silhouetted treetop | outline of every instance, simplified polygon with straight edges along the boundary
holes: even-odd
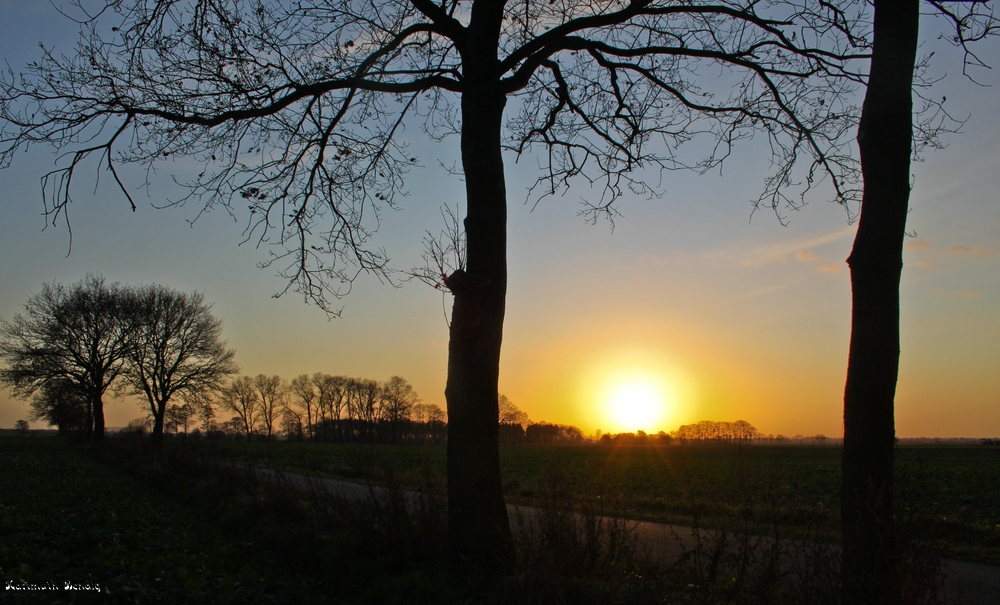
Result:
[[[625,193],[651,195],[645,180],[662,168],[708,170],[728,156],[732,143],[762,130],[770,139],[775,168],[760,199],[779,204],[794,181],[792,168],[803,157],[810,158],[802,182],[807,190],[823,175],[832,176],[837,199],[852,198],[857,171],[844,142],[857,113],[843,94],[862,78],[850,60],[865,57],[864,3],[832,4],[809,0],[776,3],[639,0],[590,3],[528,0],[502,3],[415,0],[321,3],[285,2],[108,0],[100,10],[85,10],[79,1],[71,14],[81,22],[81,38],[71,55],[48,51],[22,71],[5,73],[0,92],[0,163],[8,166],[16,150],[41,141],[66,151],[62,165],[43,179],[49,219],[64,216],[79,163],[94,155],[135,205],[116,168],[123,162],[151,166],[178,155],[194,158],[202,167],[176,204],[196,199],[205,205],[249,209],[246,238],[284,244],[273,261],[309,297],[325,305],[324,292],[341,295],[359,271],[384,271],[385,253],[369,244],[382,207],[393,207],[404,192],[403,178],[418,159],[407,150],[403,130],[418,124],[435,139],[463,129],[455,97],[488,80],[496,94],[517,100],[509,107],[503,146],[519,154],[538,149],[543,168],[535,193],[556,194],[580,177],[594,187],[590,215],[612,212],[611,202]],[[707,143],[689,157],[680,152],[685,142],[704,137]]]

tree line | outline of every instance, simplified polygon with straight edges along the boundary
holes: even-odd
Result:
[[[301,375],[289,382],[276,375],[236,376],[235,352],[222,339],[222,324],[200,292],[182,293],[162,285],[128,286],[109,282],[92,273],[73,285],[46,284],[24,304],[22,312],[9,321],[0,320],[0,381],[17,396],[30,400],[32,418],[57,426],[61,434],[77,433],[89,440],[101,440],[105,434],[104,394],[141,395],[147,404],[148,422],[154,444],[161,444],[165,430],[188,432],[190,425],[199,421],[204,432],[241,434],[247,438],[274,438],[279,432],[288,438],[322,441],[396,443],[443,443],[446,431],[446,414],[436,405],[423,404],[410,383],[397,375],[384,382],[325,374]],[[215,418],[226,411],[235,415],[220,424]],[[148,423],[140,420],[135,429]]]
[[[303,374],[288,382],[277,375],[237,376],[212,396],[199,398],[196,405],[205,432],[225,432],[248,439],[261,438],[270,440],[279,435],[290,440],[357,443],[436,444],[444,442],[446,435],[446,416],[439,406],[422,402],[410,383],[399,375],[382,382],[370,379],[336,376],[321,372],[311,375]],[[235,414],[226,422],[217,425],[214,420],[218,410]]]

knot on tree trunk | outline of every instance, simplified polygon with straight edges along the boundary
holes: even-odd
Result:
[[[450,275],[444,277],[444,284],[454,295],[467,294],[476,291],[481,291],[488,288],[493,284],[490,280],[475,276],[468,273],[462,269],[458,269]]]

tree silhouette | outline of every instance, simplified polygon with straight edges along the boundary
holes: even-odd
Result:
[[[842,550],[842,603],[869,605],[893,605],[903,602],[894,512],[893,454],[895,442],[894,398],[899,366],[900,340],[899,284],[903,265],[902,255],[910,189],[910,164],[916,133],[924,140],[937,134],[918,123],[919,133],[914,128],[913,89],[917,57],[921,0],[875,0],[873,51],[869,78],[858,130],[858,139],[863,177],[863,195],[857,235],[848,261],[851,272],[852,294],[851,340],[844,400],[844,439],[841,494]],[[997,33],[997,22],[984,3],[970,3],[963,14],[952,12],[942,3],[930,1],[932,8],[955,24],[953,42],[966,51],[966,65],[979,62],[966,45]]]
[[[56,426],[60,435],[65,436],[73,433],[84,434],[88,426],[88,401],[86,396],[73,381],[66,379],[56,379],[45,384],[35,393],[30,402],[32,420],[44,420],[47,424]]]
[[[127,350],[127,321],[122,288],[117,284],[108,285],[101,276],[89,274],[82,280],[68,287],[58,284],[44,284],[41,292],[30,296],[24,306],[24,315],[18,314],[9,322],[0,322],[0,356],[7,364],[0,371],[0,382],[10,387],[16,396],[29,397],[47,388],[62,389],[67,381],[86,398],[87,436],[98,441],[103,438],[105,429],[103,395],[124,370]]]
[[[176,396],[192,396],[199,392],[209,392],[221,388],[227,376],[239,370],[233,360],[235,354],[221,338],[222,322],[211,314],[211,307],[200,293],[181,293],[161,285],[152,285],[126,292],[128,313],[127,334],[127,367],[124,376],[132,392],[146,396],[154,421],[151,437],[155,447],[162,444],[164,424],[169,403]]]
[[[268,376],[260,374],[253,378],[253,385],[257,392],[257,400],[259,408],[259,419],[263,422],[267,440],[271,440],[282,406],[281,400],[285,397],[286,387],[280,377],[276,375]]]
[[[249,440],[256,429],[257,424],[260,418],[259,397],[252,378],[245,376],[237,376],[221,392],[221,398],[224,408],[237,414],[231,421],[238,432],[241,429],[245,431],[246,438]]]
[[[291,381],[289,387],[290,393],[294,396],[298,406],[306,415],[306,420],[304,428],[304,436],[310,440],[315,439],[314,430],[314,423],[317,404],[317,397],[316,388],[311,378],[306,374],[302,374]],[[290,400],[288,404],[290,408],[293,402]]]
[[[327,309],[360,272],[386,273],[388,259],[370,240],[382,208],[396,205],[406,173],[418,163],[400,137],[407,120],[418,122],[436,139],[457,133],[466,190],[464,263],[440,279],[454,296],[447,379],[449,536],[453,563],[488,570],[513,561],[513,547],[499,476],[497,385],[507,284],[504,152],[535,153],[544,167],[532,192],[539,197],[558,194],[575,182],[592,189],[587,216],[614,215],[613,202],[622,195],[656,195],[646,182],[671,169],[709,170],[729,155],[733,143],[763,131],[773,153],[775,172],[765,180],[761,200],[769,204],[800,203],[787,189],[800,182],[803,195],[828,175],[838,199],[850,198],[857,170],[843,142],[855,115],[840,95],[861,77],[846,66],[865,42],[851,35],[855,17],[822,0],[762,5],[750,0],[679,3],[667,0],[616,0],[595,3],[525,0],[380,0],[372,2],[305,3],[109,0],[103,10],[83,14],[84,33],[73,56],[46,53],[22,75],[7,74],[0,95],[0,162],[7,166],[18,149],[43,141],[65,151],[65,163],[42,178],[46,211],[52,222],[64,216],[82,160],[96,156],[135,207],[116,167],[124,162],[150,166],[178,154],[203,165],[179,202],[250,209],[246,238],[283,244],[271,261],[297,291]],[[683,145],[698,138],[705,153],[684,158]]]

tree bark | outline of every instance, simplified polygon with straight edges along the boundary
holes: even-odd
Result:
[[[103,404],[102,394],[98,391],[93,397],[93,401],[92,405],[93,411],[93,420],[92,439],[95,441],[102,441],[105,435],[105,418]]]
[[[858,231],[848,263],[851,271],[853,311],[851,339],[844,405],[844,439],[841,496],[842,536],[842,602],[846,605],[895,605],[901,602],[901,587],[893,504],[894,397],[899,365],[899,288],[910,184],[910,162],[912,150],[912,81],[917,43],[919,0],[875,0],[874,39],[869,81],[863,106],[858,136],[864,187]]]
[[[154,424],[151,435],[150,444],[153,449],[161,449],[163,444],[164,423],[165,411],[165,404],[156,404],[154,416]]]
[[[504,169],[501,153],[501,129],[506,98],[499,86],[499,68],[496,53],[504,3],[475,3],[463,52],[463,74],[461,150],[467,195],[467,215],[464,222],[467,241],[467,266],[450,275],[445,282],[455,297],[450,332],[446,396],[448,408],[448,517],[450,553],[453,566],[488,574],[514,563],[513,543],[501,486],[498,437],[498,378],[507,281],[506,248],[506,201]]]

